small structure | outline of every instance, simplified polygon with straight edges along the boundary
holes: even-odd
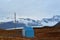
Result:
[[[34,31],[32,27],[28,26],[29,27],[24,27],[23,32],[23,37],[33,38],[34,36]]]

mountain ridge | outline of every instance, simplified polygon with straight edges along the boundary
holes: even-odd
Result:
[[[39,26],[40,27],[47,26],[51,27],[55,25],[60,22],[60,16],[59,15],[55,15],[57,16],[53,16],[52,18],[44,18],[41,20],[36,20],[28,18],[21,18],[17,19],[16,23],[16,26],[15,24],[13,20],[8,22],[4,22],[0,23],[0,28],[6,29],[9,28],[16,28],[13,26],[15,25],[16,27],[17,25],[16,29],[18,26],[18,28],[21,27],[32,26],[30,27],[35,26]]]

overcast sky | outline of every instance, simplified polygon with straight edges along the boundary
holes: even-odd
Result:
[[[37,19],[41,19],[45,17],[52,17],[54,15],[60,15],[60,0],[0,0],[0,19],[7,17],[12,17],[15,11],[17,13],[17,17],[29,17]]]

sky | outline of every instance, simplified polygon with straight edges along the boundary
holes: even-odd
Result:
[[[46,17],[53,17],[55,15],[60,15],[60,0],[0,0],[0,20],[2,20],[6,18],[7,17],[13,17],[14,16],[14,12],[16,12],[17,16],[18,19],[18,17],[21,18],[19,17],[27,18],[25,17],[29,18],[38,19],[42,19]]]

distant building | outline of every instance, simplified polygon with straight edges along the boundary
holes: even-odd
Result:
[[[23,36],[26,37],[33,38],[34,36],[34,32],[33,28],[28,26],[29,27],[25,27],[23,30]]]

